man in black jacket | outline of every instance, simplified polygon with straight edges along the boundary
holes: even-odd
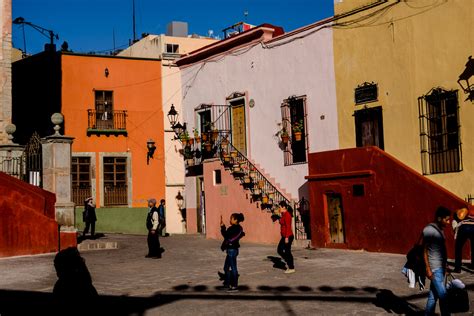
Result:
[[[151,258],[156,259],[161,258],[161,249],[160,245],[158,228],[160,219],[158,207],[157,209],[156,204],[156,199],[153,198],[148,201],[149,211],[147,218],[146,224],[148,232],[148,237],[147,239],[149,251],[145,258]]]

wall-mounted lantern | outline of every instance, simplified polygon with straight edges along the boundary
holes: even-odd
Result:
[[[107,79],[109,75],[109,71],[108,68],[105,68],[104,73],[104,74]]]
[[[155,141],[153,139],[149,139],[147,142],[147,165],[149,164],[149,160],[152,159],[153,159],[155,150],[156,150]]]
[[[184,204],[184,198],[179,190],[178,193],[175,198],[175,200],[179,210],[181,210],[183,208]]]
[[[172,104],[170,109],[167,115],[169,121],[172,128],[178,121],[178,119],[179,115],[175,108],[173,104]]]

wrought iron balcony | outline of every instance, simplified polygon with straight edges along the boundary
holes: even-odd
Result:
[[[127,135],[126,123],[127,111],[98,111],[94,109],[88,109],[88,124],[87,135],[97,134],[98,135],[102,134],[109,135]]]

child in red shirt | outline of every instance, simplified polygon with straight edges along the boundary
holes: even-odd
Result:
[[[294,235],[292,229],[292,213],[288,209],[288,205],[284,200],[279,203],[280,207],[280,217],[279,222],[281,226],[281,239],[278,245],[277,249],[278,253],[285,261],[288,267],[285,273],[288,274],[295,273],[294,260],[291,251],[291,246],[294,239]]]

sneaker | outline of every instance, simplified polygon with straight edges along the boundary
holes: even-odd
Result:
[[[234,286],[230,287],[227,291],[229,293],[234,293],[239,291],[237,287],[232,287]]]
[[[288,269],[283,273],[287,274],[291,274],[296,272],[295,269]]]

